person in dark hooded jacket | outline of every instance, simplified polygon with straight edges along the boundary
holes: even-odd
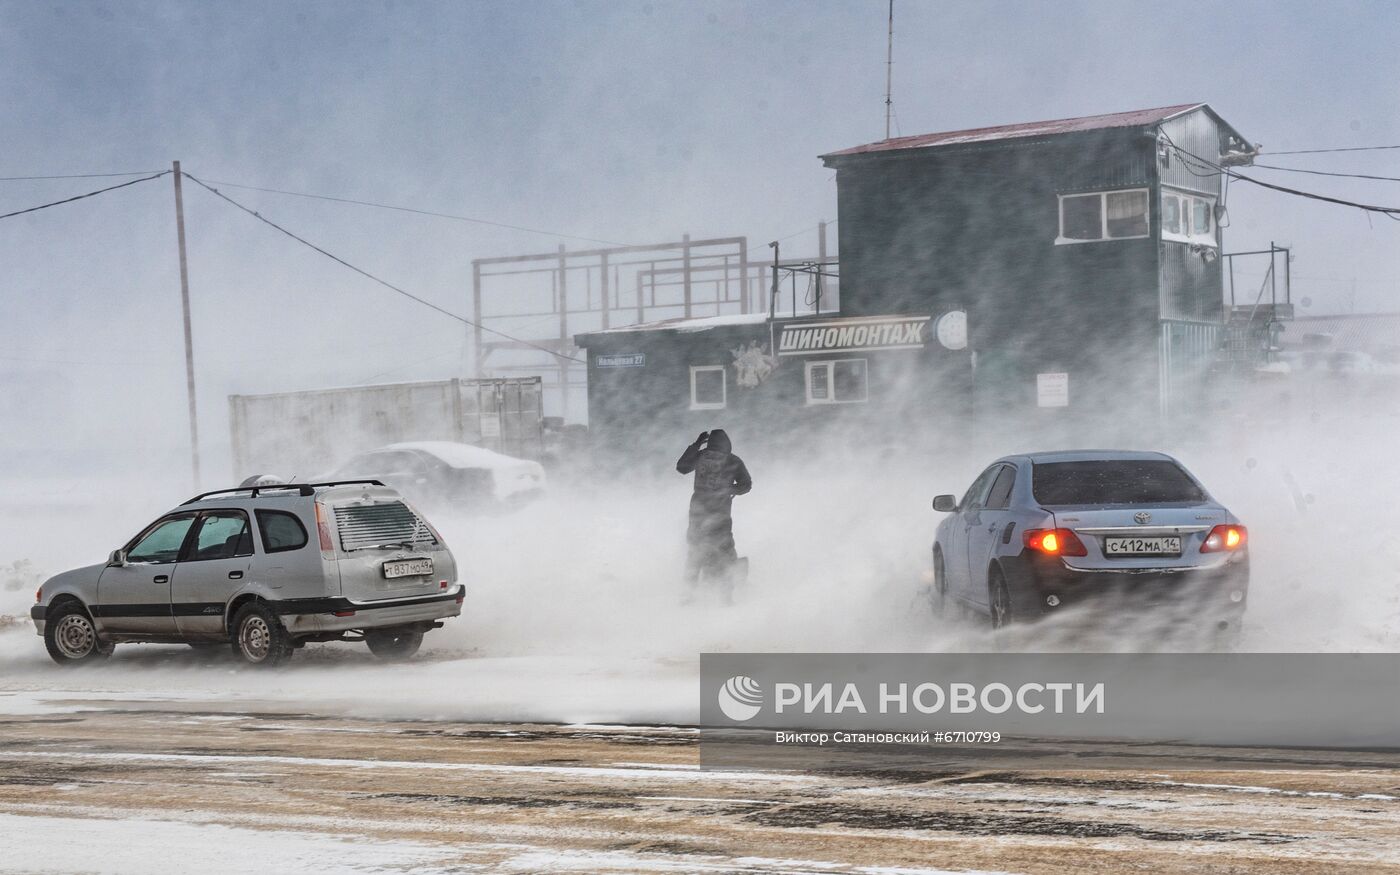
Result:
[[[695,473],[694,486],[690,504],[687,538],[689,549],[685,572],[686,583],[693,589],[703,571],[708,578],[730,583],[729,574],[737,558],[732,529],[731,505],[733,496],[747,494],[752,489],[752,479],[743,461],[733,453],[730,439],[722,429],[704,433],[683,452],[675,467],[680,474]]]

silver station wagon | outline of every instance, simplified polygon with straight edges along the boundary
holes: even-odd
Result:
[[[62,573],[45,582],[30,613],[53,659],[64,666],[104,659],[124,642],[186,643],[197,647],[227,645],[245,662],[268,667],[285,662],[296,648],[313,641],[363,640],[375,655],[389,659],[410,657],[418,650],[425,632],[460,614],[465,588],[458,585],[455,559],[438,532],[393,490],[374,480],[254,486],[200,494],[154,521],[102,563]]]

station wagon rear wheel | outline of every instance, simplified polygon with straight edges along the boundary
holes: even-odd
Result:
[[[253,602],[241,608],[235,616],[233,627],[232,648],[235,654],[246,663],[261,667],[273,667],[286,662],[293,652],[294,643],[276,613],[263,603]]]
[[[386,630],[382,631],[366,631],[365,640],[370,650],[375,656],[385,660],[405,660],[411,658],[420,648],[424,633],[420,631],[405,631]]]
[[[67,666],[106,659],[114,650],[115,645],[103,642],[98,637],[95,625],[84,609],[78,604],[71,602],[58,608],[50,615],[46,624],[44,637],[46,649],[57,664]]]

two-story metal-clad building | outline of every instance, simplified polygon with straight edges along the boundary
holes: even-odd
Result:
[[[966,307],[980,393],[1012,408],[1062,403],[1085,412],[1151,410],[1175,414],[1213,355],[1224,317],[1220,262],[1220,164],[1248,161],[1254,148],[1207,104],[1186,104],[1125,113],[897,138],[826,154],[823,159],[837,174],[843,312],[850,315]]]
[[[717,424],[751,422],[763,434],[819,434],[824,424],[843,422],[875,434],[932,424],[934,432],[965,433],[968,420],[1012,426],[1055,420],[1076,422],[1081,434],[1096,422],[1116,424],[1109,440],[1137,427],[1188,416],[1215,355],[1226,316],[1221,271],[1221,165],[1248,163],[1256,149],[1206,104],[1186,104],[1158,109],[889,139],[821,156],[836,173],[839,219],[840,313],[779,319],[750,316],[665,322],[580,335],[576,341],[589,352],[590,427],[599,438],[644,425],[681,436]]]

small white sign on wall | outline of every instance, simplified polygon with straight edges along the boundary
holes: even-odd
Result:
[[[1039,407],[1067,407],[1069,402],[1069,375],[1065,373],[1039,373],[1037,377],[1037,399]]]

